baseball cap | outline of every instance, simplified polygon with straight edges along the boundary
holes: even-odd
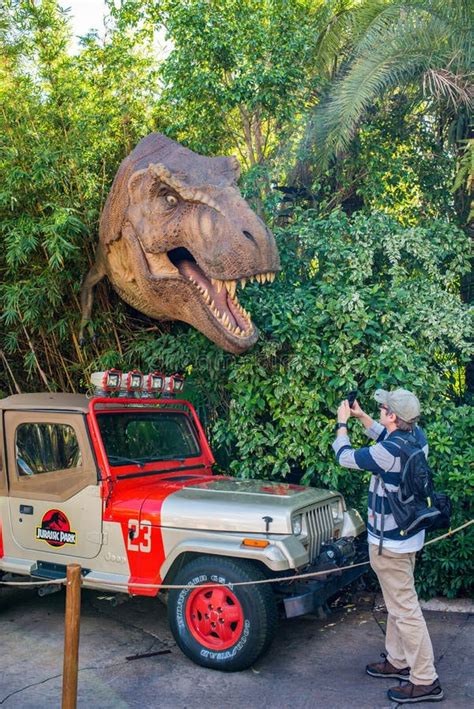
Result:
[[[405,389],[400,388],[393,391],[388,391],[381,389],[376,390],[374,396],[375,400],[380,403],[385,405],[401,419],[407,423],[410,423],[420,415],[421,410],[420,403],[415,394]]]

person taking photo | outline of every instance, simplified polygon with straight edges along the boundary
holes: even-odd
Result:
[[[403,389],[391,391],[377,389],[374,396],[379,405],[380,421],[376,422],[361,408],[356,399],[350,407],[348,400],[342,401],[337,410],[336,438],[333,445],[338,463],[346,468],[371,472],[368,501],[368,535],[370,564],[379,581],[388,614],[386,633],[386,653],[381,653],[382,661],[367,664],[366,671],[371,677],[405,680],[405,684],[390,688],[387,693],[390,700],[401,704],[443,700],[444,694],[435,669],[432,644],[415,589],[414,574],[416,552],[424,546],[425,530],[403,535],[390,511],[386,491],[396,492],[400,484],[401,474],[401,449],[396,440],[407,438],[414,439],[428,456],[428,444],[424,432],[417,424],[421,410],[418,398],[410,391]],[[374,440],[376,444],[356,449],[352,447],[348,433],[348,421],[351,416],[358,419],[364,427],[368,437]]]

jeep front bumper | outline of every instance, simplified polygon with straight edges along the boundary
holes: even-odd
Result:
[[[278,590],[282,593],[286,617],[290,618],[314,612],[340,590],[367,572],[369,565],[355,566],[368,561],[368,549],[366,540],[357,539],[353,540],[342,539],[337,542],[324,545],[322,552],[315,563],[305,568],[301,573],[308,573],[326,571],[330,573],[305,580],[297,581],[282,585]],[[350,567],[343,570],[338,569],[349,566]]]

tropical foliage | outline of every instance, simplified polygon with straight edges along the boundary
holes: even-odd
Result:
[[[245,477],[266,477],[337,487],[363,512],[367,479],[337,467],[331,448],[336,405],[348,390],[358,386],[362,404],[375,415],[372,393],[376,386],[406,386],[420,393],[438,481],[455,499],[455,525],[472,516],[472,387],[468,365],[470,350],[468,191],[471,184],[472,143],[464,143],[470,87],[469,5],[461,1],[411,0],[405,3],[377,0],[210,2],[202,0],[109,3],[106,37],[91,32],[74,53],[70,47],[71,22],[55,1],[6,0],[0,24],[0,275],[0,372],[2,393],[43,389],[85,391],[89,371],[110,366],[187,372],[189,392],[209,432],[220,469]],[[244,168],[241,189],[274,229],[282,258],[282,272],[272,286],[250,285],[238,296],[262,332],[254,350],[238,358],[224,353],[187,325],[155,323],[125,305],[105,283],[98,285],[93,323],[100,339],[81,350],[77,341],[80,283],[93,258],[100,212],[119,163],[141,137],[156,129],[203,153],[238,153]],[[418,576],[422,593],[464,594],[473,580],[469,562],[474,536],[464,533],[425,551]],[[353,442],[361,445],[365,438],[353,422]],[[163,56],[156,50],[165,40],[168,48]]]
[[[347,65],[343,65],[334,82],[330,84],[328,94],[315,110],[314,131],[318,152],[323,158],[347,149],[357,124],[365,112],[379,95],[393,89],[397,91],[411,89],[413,105],[423,105],[425,110],[438,113],[442,128],[447,127],[453,140],[467,138],[468,117],[474,98],[472,82],[472,6],[468,0],[459,0],[391,2],[384,0],[369,0],[342,13],[321,42],[320,52],[323,57],[334,52],[334,37],[345,38],[350,46]]]

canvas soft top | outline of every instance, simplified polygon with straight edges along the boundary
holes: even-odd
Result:
[[[32,393],[26,394],[12,395],[0,400],[0,410],[14,410],[35,411],[42,410],[69,411],[87,413],[91,410],[91,402],[95,402],[94,410],[106,410],[110,407],[117,407],[117,398],[112,398],[108,402],[108,397],[102,398],[89,397],[83,394],[59,393]],[[141,408],[147,403],[151,404],[150,400],[144,399],[128,399],[119,402],[120,406],[128,407],[132,404]],[[178,406],[183,402],[172,399],[166,399],[161,403],[167,406]]]
[[[0,400],[0,409],[7,410],[53,410],[76,411],[86,413],[89,409],[89,399],[84,394],[58,393],[51,393],[36,393],[12,395]]]

